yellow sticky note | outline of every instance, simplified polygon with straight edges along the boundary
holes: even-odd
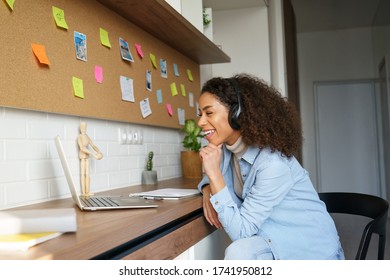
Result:
[[[45,47],[44,45],[36,44],[32,44],[32,48],[33,52],[38,59],[40,63],[48,65],[50,65],[50,63],[48,59],[46,54]]]
[[[55,20],[57,26],[66,29],[68,29],[68,26],[65,19],[64,11],[61,9],[54,6],[52,6],[52,10],[53,16]]]
[[[76,77],[72,77],[72,80],[74,95],[77,97],[84,99],[83,84],[83,80],[80,79]]]
[[[181,89],[182,96],[186,96],[186,92],[184,84],[182,84],[180,85]]]
[[[111,45],[109,40],[108,33],[105,29],[101,28],[100,29],[100,36],[101,44],[109,48],[111,48]]]
[[[13,11],[15,0],[6,0],[6,2],[11,10]]]
[[[187,69],[187,71],[188,79],[192,82],[193,81],[193,77],[190,69]]]
[[[149,56],[151,61],[154,68],[157,68],[156,58],[154,54],[150,53],[150,55]]]
[[[172,84],[171,82],[170,89],[171,87],[171,92],[172,96],[174,96],[178,95],[177,86],[176,88],[176,84],[174,81]]]

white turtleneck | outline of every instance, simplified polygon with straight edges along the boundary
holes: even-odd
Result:
[[[247,145],[242,141],[242,136],[240,136],[238,140],[232,145],[231,146],[226,144],[226,148],[230,151],[231,151],[233,155],[232,156],[231,162],[233,169],[234,185],[234,189],[236,193],[239,197],[242,197],[242,192],[244,183],[242,179],[240,165],[239,163],[243,155],[247,149]]]

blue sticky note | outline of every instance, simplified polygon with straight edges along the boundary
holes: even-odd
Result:
[[[159,88],[156,92],[157,97],[157,101],[160,105],[163,101],[162,94],[162,90],[160,89]]]
[[[179,75],[178,67],[177,64],[175,64],[173,65],[174,69],[174,75],[178,77]]]

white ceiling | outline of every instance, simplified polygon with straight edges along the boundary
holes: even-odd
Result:
[[[382,18],[389,24],[390,16],[390,0],[291,0],[296,17],[297,32],[308,32],[324,30],[330,30],[365,27],[372,26],[375,16],[379,14],[383,14]],[[211,7],[214,11],[222,10],[244,8],[249,8],[259,6],[265,6],[265,2],[275,0],[203,0],[204,7]]]
[[[297,32],[307,32],[323,30],[330,30],[354,28],[365,27],[373,26],[375,16],[378,8],[378,5],[382,0],[306,0],[291,0],[296,18]]]

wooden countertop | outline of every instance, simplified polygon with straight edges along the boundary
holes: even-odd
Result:
[[[173,258],[178,255],[215,230],[203,219],[202,200],[201,194],[200,196],[177,200],[171,200],[155,201],[159,208],[143,209],[111,210],[90,212],[80,210],[73,202],[71,198],[47,202],[19,208],[28,209],[35,209],[39,208],[46,209],[76,207],[78,230],[74,233],[66,233],[61,236],[30,248],[27,252],[0,252],[0,259],[60,259],[64,260],[71,259],[75,260],[84,259],[144,259],[160,259]],[[160,182],[153,186],[135,186],[113,190],[101,194],[120,195],[126,196],[131,192],[136,192],[168,187],[177,188],[195,188],[199,180],[177,178]],[[183,236],[183,241],[170,252],[166,252],[165,243],[157,245],[158,240],[162,240],[177,230],[175,238],[179,237],[177,233],[188,234],[190,238]],[[151,254],[145,249],[148,245],[164,251]],[[142,247],[144,251],[140,254]]]

